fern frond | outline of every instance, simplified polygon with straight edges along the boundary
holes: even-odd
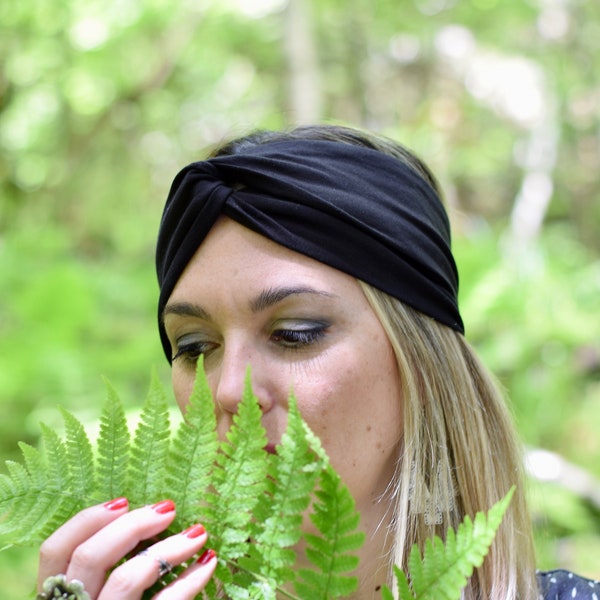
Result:
[[[95,487],[95,483],[94,460],[92,447],[88,436],[81,422],[73,415],[60,406],[60,408],[65,425],[66,437],[65,446],[67,459],[69,467],[69,471],[74,489],[77,490],[79,495],[83,497],[92,497]]]
[[[128,486],[127,477],[129,454],[130,435],[123,405],[115,389],[105,380],[107,395],[100,419],[100,431],[97,443],[97,490],[96,499],[99,503],[107,498],[115,498],[125,495]]]
[[[407,575],[395,564],[393,567],[394,578],[395,576],[399,600],[414,600],[415,597],[411,589]],[[393,600],[393,594],[386,585],[382,589],[382,600]]]
[[[6,461],[5,463],[9,476],[5,490],[5,496],[0,500],[7,514],[0,525],[0,534],[4,535],[10,533],[16,536],[18,541],[23,534],[21,526],[35,500],[35,492],[32,493],[31,481],[26,468],[22,465],[14,461]]]
[[[279,583],[293,579],[294,574],[292,568],[296,558],[295,553],[291,548],[298,542],[301,536],[302,515],[309,505],[319,472],[322,465],[309,444],[303,422],[294,395],[289,398],[287,427],[272,463],[272,469],[268,482],[270,503],[261,503],[256,507],[255,515],[259,529],[250,550],[248,559],[240,559],[240,564],[254,570],[267,580]],[[267,587],[264,583],[260,583],[263,589]]]
[[[47,466],[43,455],[39,450],[20,441],[19,446],[24,458],[28,477],[27,488],[25,496],[18,499],[18,509],[13,514],[13,519],[19,524],[18,529],[16,543],[21,544],[25,543],[45,525],[44,517],[54,505],[55,501],[54,494],[45,492],[47,485]]]
[[[10,544],[28,544],[42,540],[83,506],[81,489],[74,490],[73,479],[70,471],[71,467],[65,446],[54,431],[42,424],[42,436],[45,453],[21,442],[20,446],[26,466],[8,462],[6,464],[9,476],[3,475],[0,481],[0,513],[3,517],[0,526],[0,535],[8,537]]]
[[[53,509],[46,514],[43,522],[39,521],[39,529],[30,541],[45,539],[53,531],[81,509],[90,504],[89,500],[84,497],[80,489],[75,488],[73,476],[70,471],[69,462],[65,445],[61,440],[55,430],[41,423],[42,439],[42,444],[47,466],[47,483],[44,493],[50,497],[52,501]]]
[[[24,465],[7,462],[8,475],[0,475],[0,531],[5,532],[7,543],[40,541],[70,518],[76,511],[109,497],[128,496],[132,508],[168,497],[175,499],[179,517],[163,535],[169,535],[198,520],[206,524],[211,536],[211,545],[219,555],[218,579],[213,578],[200,597],[213,600],[224,594],[235,600],[275,600],[279,593],[294,598],[280,587],[295,576],[291,570],[296,557],[292,547],[298,543],[316,481],[320,478],[320,489],[314,505],[314,520],[326,540],[313,536],[308,543],[314,553],[323,552],[323,558],[312,558],[319,570],[308,573],[305,600],[323,597],[334,598],[353,589],[341,571],[355,569],[357,559],[349,554],[355,547],[357,539],[348,529],[358,523],[352,499],[333,471],[319,441],[302,420],[294,399],[290,398],[288,428],[275,455],[265,452],[267,440],[259,404],[251,389],[249,373],[244,392],[226,441],[218,443],[213,400],[201,364],[184,422],[178,427],[172,444],[166,397],[155,374],[131,444],[121,400],[110,386],[102,413],[96,451],[97,463],[88,437],[80,421],[63,409],[66,437],[63,441],[53,429],[41,424],[43,452],[21,444]],[[314,597],[313,588],[323,592]]]
[[[65,445],[59,437],[55,430],[42,423],[41,424],[42,444],[46,458],[48,481],[52,490],[70,490],[74,487]]]
[[[456,531],[449,529],[445,543],[437,537],[432,540],[427,540],[422,558],[418,546],[413,546],[408,560],[409,572],[408,578],[399,569],[395,568],[398,586],[398,594],[401,600],[457,600],[475,568],[481,566],[514,493],[514,486],[506,496],[494,505],[487,514],[479,512],[472,521],[467,515]]]
[[[170,425],[168,410],[168,405],[164,391],[156,374],[153,371],[150,388],[142,408],[139,422],[135,431],[129,465],[128,480],[130,485],[126,495],[129,499],[131,505],[139,506],[155,502],[158,498],[162,498],[165,481],[165,474],[164,469],[169,445]]]
[[[227,434],[227,439],[221,446],[213,476],[213,482],[216,496],[209,500],[210,530],[215,532],[215,537],[218,541],[215,549],[218,555],[226,555],[232,558],[243,556],[247,550],[247,540],[254,535],[252,516],[253,511],[259,501],[264,497],[268,472],[269,455],[264,449],[267,443],[265,431],[261,424],[262,412],[250,384],[250,377],[248,372],[242,399],[234,416],[232,426]]]
[[[305,534],[307,545],[306,554],[312,564],[316,566],[315,570],[302,569],[299,573],[301,579],[295,583],[296,590],[302,598],[326,599],[349,595],[357,588],[358,579],[345,573],[355,570],[359,561],[354,552],[360,548],[364,542],[364,533],[357,531],[359,516],[356,510],[354,500],[347,487],[343,485],[339,476],[327,461],[319,479],[319,488],[315,493],[316,498],[310,518],[321,535]],[[325,455],[319,440],[312,434],[310,440],[317,454]]]
[[[217,457],[218,445],[215,413],[211,394],[201,360],[199,360],[196,379],[187,408],[184,422],[180,425],[172,442],[166,464],[166,485],[165,496],[174,500],[177,507],[177,516],[174,525],[177,529],[183,529],[197,521],[200,514],[205,492],[209,489],[213,466]]]

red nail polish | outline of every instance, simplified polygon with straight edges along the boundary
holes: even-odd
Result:
[[[205,533],[206,531],[203,525],[197,524],[186,529],[182,534],[191,539],[197,538]]]
[[[124,497],[120,497],[105,503],[103,506],[109,510],[118,510],[124,508],[128,506],[128,499]]]
[[[157,513],[161,514],[165,514],[171,512],[175,510],[175,503],[171,500],[165,500],[153,505],[152,507]]]
[[[216,555],[215,551],[212,549],[207,549],[199,558],[196,564],[205,565],[213,559]]]

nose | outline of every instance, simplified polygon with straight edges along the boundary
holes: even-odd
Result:
[[[267,371],[263,367],[264,359],[259,353],[243,347],[236,347],[232,345],[224,349],[221,362],[213,374],[213,394],[214,400],[220,409],[231,414],[235,414],[243,395],[246,382],[249,376],[254,395],[258,398],[260,408],[264,414],[271,408],[273,401],[270,392],[268,382],[265,378]]]

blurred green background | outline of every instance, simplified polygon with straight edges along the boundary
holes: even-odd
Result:
[[[168,386],[168,372],[156,334],[153,244],[164,199],[175,172],[220,140],[260,127],[274,128],[314,121],[344,122],[378,130],[406,144],[427,160],[445,188],[454,228],[454,245],[461,272],[461,303],[468,336],[511,395],[516,420],[530,454],[532,503],[541,568],[565,567],[600,579],[600,52],[600,3],[587,0],[156,0],[3,0],[0,4],[0,410],[0,458],[17,459],[17,440],[36,442],[39,420],[59,426],[58,403],[85,419],[95,419],[104,396],[102,374],[109,378],[132,408],[142,399],[153,365]],[[0,575],[5,600],[24,598],[32,588],[36,567],[35,549],[11,549],[0,554]]]

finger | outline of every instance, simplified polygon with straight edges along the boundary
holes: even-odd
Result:
[[[143,592],[154,584],[173,567],[193,557],[207,541],[207,535],[202,525],[195,525],[178,534],[167,538],[153,545],[118,567],[111,573],[97,600],[112,600],[116,598],[123,600],[138,600]]]
[[[153,600],[193,600],[204,588],[214,573],[217,563],[217,558],[215,552],[211,549],[207,549],[196,562],[185,571],[173,582],[153,597]]]
[[[96,597],[102,588],[106,578],[106,574],[141,541],[152,537],[165,530],[175,518],[175,504],[168,499],[151,506],[147,506],[128,512],[110,523],[80,544],[72,553],[66,575],[68,580],[77,579],[84,582],[86,589],[92,598]]]
[[[127,498],[117,498],[103,504],[90,507],[80,512],[68,521],[45,540],[40,549],[40,554],[38,576],[38,590],[41,591],[43,581],[48,577],[58,574],[67,572],[70,557],[76,548],[86,540],[110,523],[126,513],[129,509]]]

